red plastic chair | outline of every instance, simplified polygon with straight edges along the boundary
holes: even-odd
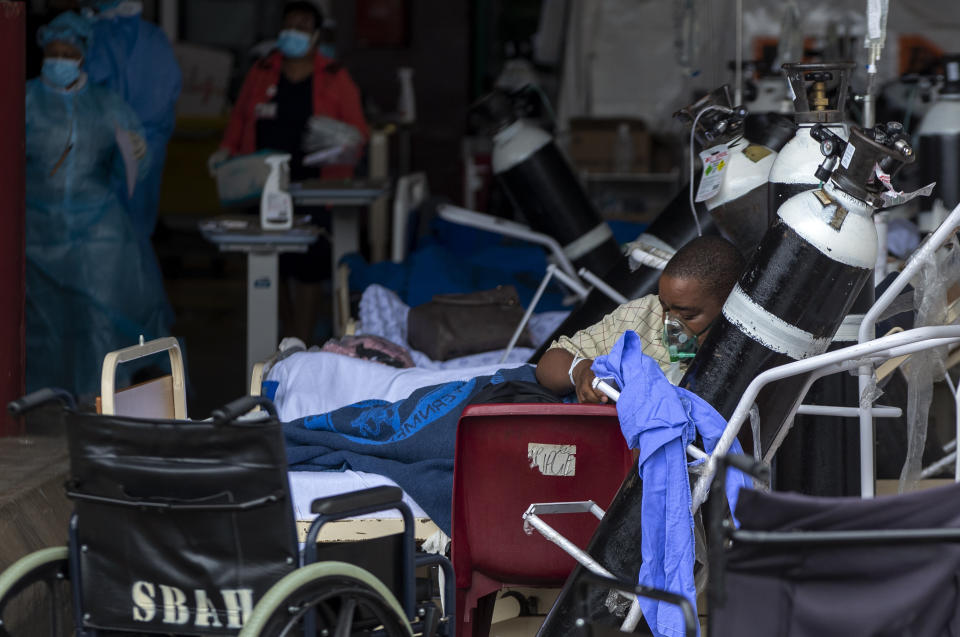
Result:
[[[469,406],[461,416],[457,429],[452,510],[452,558],[457,584],[457,637],[489,635],[492,603],[489,598],[478,607],[478,600],[508,585],[561,587],[576,564],[573,558],[538,534],[528,535],[523,532],[522,515],[531,503],[592,500],[606,509],[634,461],[621,433],[615,407],[608,405],[535,404],[488,404]],[[596,517],[586,514],[550,517],[549,524],[580,547],[586,547],[596,527]]]

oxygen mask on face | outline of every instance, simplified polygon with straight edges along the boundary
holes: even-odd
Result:
[[[680,318],[673,316],[668,311],[665,315],[662,339],[664,346],[668,350],[671,362],[685,361],[694,357],[699,347],[699,337],[709,329],[712,323],[698,333],[693,332]]]

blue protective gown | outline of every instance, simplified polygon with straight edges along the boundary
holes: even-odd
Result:
[[[119,96],[105,88],[87,83],[78,90],[67,92],[50,87],[39,78],[26,83],[26,379],[28,391],[49,386],[61,387],[86,397],[98,393],[102,361],[106,352],[136,344],[141,333],[147,340],[166,333],[162,280],[152,255],[146,255],[113,185],[115,181],[125,182],[125,167],[117,141],[119,130],[144,134],[135,114]],[[139,174],[150,165],[149,150],[138,162]]]
[[[85,59],[85,68],[92,82],[113,89],[130,105],[141,121],[153,162],[127,204],[139,237],[145,241],[149,240],[157,221],[159,197],[167,144],[175,126],[175,106],[181,90],[181,71],[165,33],[157,26],[144,20],[138,15],[98,17],[92,22],[93,38]],[[117,183],[118,194],[123,192],[124,184]]]

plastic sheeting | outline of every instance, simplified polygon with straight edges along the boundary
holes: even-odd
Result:
[[[933,383],[945,377],[944,364],[948,348],[942,347],[914,353],[904,364],[904,373],[908,382],[907,405],[907,455],[900,475],[899,490],[903,492],[919,479],[922,468],[922,458],[927,438],[929,413],[933,395]],[[948,324],[947,305],[947,289],[960,279],[960,245],[955,238],[947,247],[936,253],[937,257],[929,262],[912,281],[915,289],[914,300],[917,311],[915,327]]]

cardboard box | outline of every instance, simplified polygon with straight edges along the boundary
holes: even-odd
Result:
[[[570,132],[568,152],[571,160],[578,170],[599,173],[624,172],[616,170],[616,158],[618,142],[618,132],[622,124],[627,125],[632,143],[633,159],[626,173],[643,173],[650,172],[651,167],[652,145],[650,133],[642,120],[627,118],[572,118],[570,122]]]

